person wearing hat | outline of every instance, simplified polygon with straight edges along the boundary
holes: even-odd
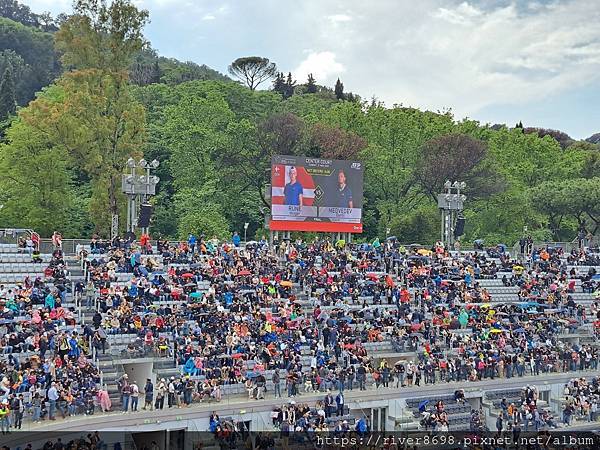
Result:
[[[134,379],[133,383],[131,383],[130,387],[131,391],[130,396],[131,404],[131,408],[132,412],[137,412],[138,410],[139,394],[139,388],[136,381]]]
[[[167,398],[168,407],[171,408],[176,405],[176,398],[175,377],[171,377],[168,386],[168,400]]]
[[[166,379],[162,378],[158,385],[157,390],[157,396],[155,402],[155,409],[160,409],[161,411],[164,407],[164,404],[165,396],[167,393],[168,388],[167,386]]]

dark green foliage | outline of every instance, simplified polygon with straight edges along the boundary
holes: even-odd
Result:
[[[267,58],[255,56],[251,56],[247,57],[241,57],[232,62],[228,68],[230,74],[237,78],[251,90],[254,90],[263,82],[271,79],[276,76],[277,72],[276,64],[272,62]]]
[[[56,31],[57,27],[55,21],[49,13],[36,14],[31,11],[29,7],[14,0],[0,0],[0,16],[20,23],[26,26],[40,29],[44,31]]]
[[[289,72],[286,79],[284,86],[283,97],[285,99],[290,98],[293,94],[294,96],[294,88],[295,90],[296,81],[292,79],[292,77],[291,72]]]
[[[283,73],[282,72],[278,72],[275,77],[272,83],[273,83],[273,91],[276,92],[280,93],[282,96],[285,95],[285,78]]]
[[[531,127],[523,128],[524,133],[536,133],[541,139],[545,136],[549,136],[554,139],[560,144],[563,149],[565,149],[571,145],[576,141],[565,133],[558,130]]]
[[[335,95],[338,100],[343,100],[345,99],[344,90],[344,86],[338,77],[334,89]]]
[[[11,68],[7,66],[0,82],[0,121],[4,120],[15,113],[16,109],[15,90],[12,72]]]
[[[12,20],[0,17],[0,65],[6,66],[10,65],[15,77],[15,97],[18,105],[25,105],[34,98],[35,93],[52,82],[60,72],[60,65],[54,47],[52,34],[40,31],[34,28],[28,27]]]
[[[317,91],[317,87],[316,82],[312,74],[308,74],[308,79],[306,85],[306,93],[316,93]]]

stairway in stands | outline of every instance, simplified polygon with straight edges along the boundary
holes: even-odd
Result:
[[[119,366],[122,373],[122,365],[114,359],[108,347],[108,342],[105,355],[101,351],[92,353],[95,362],[101,373],[101,379],[102,387],[107,389],[113,405],[113,409],[120,405],[120,395],[116,381],[119,376]],[[69,273],[69,278],[74,285],[80,281],[85,287],[87,281],[85,272],[81,264],[81,260],[75,255],[71,255],[65,254],[64,258],[67,265],[67,269]],[[86,304],[85,298],[77,299],[73,297],[82,321],[82,325],[88,325],[93,329],[93,318],[95,311],[95,307],[88,308]]]

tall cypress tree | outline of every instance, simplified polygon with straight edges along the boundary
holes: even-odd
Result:
[[[0,120],[3,120],[16,112],[16,104],[15,87],[11,67],[8,65],[3,75],[0,85]]]
[[[337,99],[339,100],[343,100],[345,99],[344,92],[344,86],[338,77],[336,84],[335,85],[334,91]]]
[[[283,73],[279,72],[276,75],[275,79],[273,81],[273,91],[277,92],[281,94],[285,97],[286,86],[285,85],[285,79]]]
[[[316,93],[317,91],[316,81],[315,80],[312,74],[309,74],[306,86],[306,92],[309,93]]]
[[[287,76],[287,78],[285,82],[284,95],[284,99],[291,98],[289,97],[293,96],[296,83],[296,81],[292,79],[292,75],[290,71]]]

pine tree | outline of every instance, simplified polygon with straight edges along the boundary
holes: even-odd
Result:
[[[343,100],[345,99],[344,92],[344,86],[340,79],[338,78],[336,82],[334,90],[336,98],[339,100]]]
[[[11,68],[8,65],[3,75],[0,85],[0,120],[3,120],[16,112],[16,102],[14,81]]]
[[[283,73],[279,72],[280,73],[277,73],[273,82],[273,91],[277,92],[285,96],[285,79]]]
[[[316,93],[317,91],[317,87],[316,82],[312,74],[309,74],[306,86],[306,93]]]
[[[289,72],[286,79],[285,84],[284,95],[283,93],[284,99],[290,98],[292,96],[293,96],[296,83],[296,81],[292,79],[292,75],[291,72]]]
[[[516,128],[518,128],[523,129],[524,127],[522,123],[522,121],[518,121],[520,122],[516,124],[515,127]]]

